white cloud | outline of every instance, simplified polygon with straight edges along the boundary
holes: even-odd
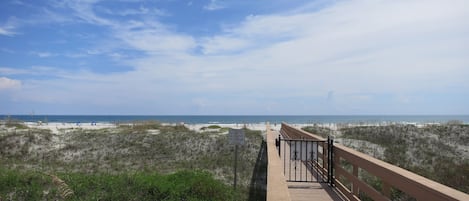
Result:
[[[0,25],[0,35],[11,36],[17,35],[18,33],[14,31],[17,28],[18,24],[18,19],[15,17],[9,17],[7,21],[2,25]]]
[[[161,53],[168,52],[181,51],[183,52],[195,47],[195,43],[194,39],[190,36],[179,34],[169,33],[163,30],[155,29],[145,29],[147,30],[131,31],[122,31],[116,36],[132,47],[138,50],[144,51],[148,53]]]
[[[96,9],[100,12],[111,15],[128,16],[142,15],[159,16],[167,16],[171,15],[167,12],[161,9],[155,8],[151,8],[141,5],[140,7],[135,9],[134,8],[122,9],[124,10],[114,9],[113,10],[106,8],[103,7],[99,7]]]
[[[242,22],[228,26],[220,33],[215,33],[210,37],[198,37],[180,33],[156,21],[133,21],[122,23],[98,17],[89,8],[82,17],[88,22],[100,24],[111,28],[111,37],[133,49],[148,53],[143,57],[126,62],[134,67],[133,71],[102,75],[83,71],[71,73],[62,72],[57,80],[36,80],[24,83],[22,99],[42,97],[50,102],[75,103],[86,102],[95,104],[137,107],[144,112],[149,111],[135,105],[153,105],[155,111],[167,111],[168,105],[177,104],[197,107],[200,114],[209,111],[208,105],[215,105],[218,109],[235,113],[247,113],[257,107],[264,108],[263,101],[269,102],[277,108],[268,107],[268,112],[280,114],[284,112],[314,114],[318,111],[327,112],[360,112],[380,99],[379,95],[388,94],[398,104],[405,102],[400,94],[410,94],[455,91],[469,91],[469,60],[466,55],[469,50],[469,6],[467,1],[395,1],[340,1],[322,9],[246,17]],[[204,56],[190,53],[197,47],[201,47]],[[118,57],[122,56],[109,51],[108,55]],[[39,87],[43,90],[40,95],[34,90]],[[3,68],[3,72],[14,73],[10,70]],[[380,111],[393,112],[381,107]]]
[[[249,42],[243,39],[238,38],[236,37],[216,36],[214,37],[206,38],[202,40],[201,45],[203,49],[203,53],[206,54],[229,53],[247,49],[245,48],[249,47]]]
[[[109,28],[111,33],[112,40],[118,40],[131,48],[152,54],[157,53],[181,51],[185,52],[195,47],[196,45],[195,40],[190,36],[169,31],[167,27],[156,20],[151,18],[145,18],[141,20],[134,20],[118,21],[100,16],[93,10],[96,8],[96,4],[100,0],[92,0],[90,1],[82,2],[68,1],[63,5],[74,10],[76,16],[88,23]],[[113,11],[102,8],[99,10],[104,10],[107,14],[122,15],[154,15],[165,16],[170,14],[156,8],[152,9],[142,6],[138,9],[129,9],[121,11]],[[112,55],[112,50],[106,50]],[[88,52],[88,54],[92,54],[95,52]]]
[[[96,14],[93,9],[95,3],[99,2],[99,0],[89,0],[87,1],[72,1],[54,2],[53,4],[54,6],[67,7],[73,9],[74,13],[75,16],[85,22],[97,25],[104,26],[111,26],[112,28],[116,24],[112,21],[97,15]]]
[[[224,6],[217,0],[210,0],[210,2],[202,8],[205,8],[203,9],[211,11],[223,9],[226,7]]]
[[[8,77],[0,77],[0,91],[6,90],[17,89],[21,88],[21,81],[7,78]]]
[[[0,27],[0,35],[10,36],[14,36],[16,33],[9,30],[9,28],[4,27]]]
[[[60,68],[51,67],[47,66],[33,66],[29,68],[22,68],[24,69],[5,67],[0,67],[0,75],[18,75],[39,76],[44,76],[44,75],[48,76],[65,77],[71,75],[76,75],[76,73],[67,71]]]
[[[13,0],[9,2],[12,4],[21,5],[25,5],[25,3],[19,0]]]
[[[35,55],[41,58],[45,58],[50,57],[57,56],[56,54],[49,52],[38,52],[34,51],[30,53],[34,55]]]
[[[11,75],[26,74],[28,71],[27,70],[11,68],[7,67],[0,67],[0,74],[5,75]]]

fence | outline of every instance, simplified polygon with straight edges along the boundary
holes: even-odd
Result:
[[[322,153],[318,153],[318,157],[322,163],[318,170],[323,175],[327,175],[329,184],[336,187],[337,192],[341,194],[345,199],[352,200],[360,200],[359,194],[364,194],[374,200],[390,200],[392,188],[397,189],[418,200],[433,200],[437,201],[450,200],[469,200],[469,195],[449,187],[423,177],[411,172],[359,152],[339,144],[333,145],[333,141],[327,141],[323,138],[293,127],[282,122],[281,135],[289,139],[302,139],[318,141],[318,146],[322,147]],[[365,182],[359,177],[359,171],[363,171],[376,177],[380,184],[380,189],[376,189]]]

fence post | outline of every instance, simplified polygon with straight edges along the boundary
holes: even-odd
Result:
[[[330,185],[331,181],[331,177],[330,179],[331,173],[330,173],[331,171],[331,161],[330,146],[331,148],[330,141],[330,136],[328,136],[327,139],[327,181]]]
[[[333,140],[329,135],[327,140],[328,142],[328,182],[331,186],[332,188],[334,185],[334,176],[333,172],[334,170],[333,147]]]
[[[280,133],[277,140],[276,138],[276,145],[278,148],[278,153],[280,157],[281,155],[281,138]]]

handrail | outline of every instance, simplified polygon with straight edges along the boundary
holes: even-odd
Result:
[[[270,126],[267,122],[266,129],[267,153],[268,160],[267,175],[267,200],[272,201],[291,201],[290,195],[288,190],[288,186],[282,170],[283,167],[275,145],[276,134],[270,128]]]
[[[350,200],[359,200],[358,195],[361,190],[363,192],[374,200],[390,200],[390,188],[393,187],[398,189],[419,200],[469,200],[469,195],[457,190],[431,180],[401,168],[372,157],[342,145],[335,144],[333,148],[334,154],[334,161],[335,183],[338,191]],[[379,192],[358,178],[358,169],[362,169],[375,176],[383,181],[383,192]],[[282,130],[290,136],[294,136],[300,138],[323,139],[323,138],[299,129],[293,127],[285,123],[282,123]],[[353,165],[352,172],[349,172],[340,166],[342,159]],[[352,184],[350,189],[348,188],[338,180],[340,176],[344,177]]]

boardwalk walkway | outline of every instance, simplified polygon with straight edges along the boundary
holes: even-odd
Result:
[[[313,182],[286,182],[288,176],[283,174],[284,171],[289,172],[289,167],[285,166],[284,159],[278,156],[278,151],[275,147],[274,138],[279,135],[278,131],[272,131],[268,125],[267,127],[267,141],[270,173],[268,181],[268,185],[267,200],[289,200],[296,201],[309,200],[328,201],[335,200],[333,201],[343,200],[325,183],[318,183],[318,178],[314,177]],[[296,162],[296,169],[308,170],[308,167],[302,163]],[[286,186],[289,191],[282,191],[280,186]],[[305,177],[305,173],[302,173],[301,177]],[[284,154],[289,158],[290,154]],[[296,176],[300,178],[300,175]]]
[[[299,180],[308,180],[313,182],[287,182],[288,189],[292,201],[310,201],[314,200],[323,201],[341,201],[340,197],[334,192],[332,188],[325,183],[321,183],[323,179],[318,177],[317,172],[309,166],[302,162],[297,160],[297,161],[290,159],[290,153],[282,153],[280,158],[284,165],[285,179],[293,180],[293,178]],[[281,145],[283,150],[290,150],[290,144],[283,142]],[[279,132],[275,131],[276,136],[279,136]]]
[[[336,193],[326,184],[322,183],[307,183],[291,182],[287,182],[290,195],[292,201],[341,201],[340,197],[338,197]]]
[[[280,157],[275,138],[279,136],[279,132],[273,130],[267,125],[268,174],[267,185],[267,201],[326,200],[348,200],[359,201],[361,193],[374,200],[391,200],[391,189],[398,189],[407,195],[417,200],[454,201],[464,201],[469,200],[469,195],[416,174],[339,144],[334,144],[332,140],[323,138],[283,123],[280,133],[287,138],[280,141]],[[382,189],[375,189],[359,177],[359,171],[365,171],[374,176],[382,182]],[[330,182],[334,184],[333,189],[320,177],[321,174],[315,174],[315,170],[307,165],[312,164],[319,167],[319,171],[324,172]],[[316,148],[314,142],[320,143],[322,150],[320,151]],[[315,179],[304,179],[306,174],[311,176],[311,172]],[[343,180],[348,181],[350,185],[345,185]],[[322,160],[317,160],[320,153]],[[345,164],[349,164],[349,168],[345,168]],[[312,148],[307,144],[312,142]],[[289,144],[294,150],[290,150]]]

